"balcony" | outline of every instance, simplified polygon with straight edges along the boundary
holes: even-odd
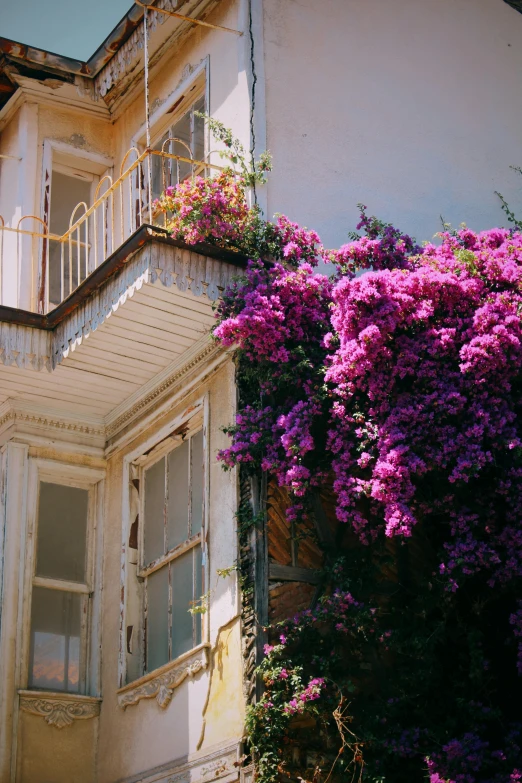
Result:
[[[208,173],[212,167],[203,162],[155,151],[140,154],[134,150],[125,157],[119,178],[114,182],[108,177],[101,181],[92,207],[82,203],[73,210],[68,231],[59,237],[48,232],[40,219],[29,216],[21,219],[16,227],[0,226],[2,269],[9,274],[2,291],[15,281],[20,291],[24,272],[31,275],[31,309],[0,304],[0,431],[20,422],[55,422],[57,428],[67,428],[93,446],[111,441],[147,410],[161,406],[163,400],[206,368],[205,373],[222,362],[222,353],[208,338],[214,319],[212,304],[247,260],[237,254],[209,246],[189,246],[171,238],[165,227],[168,216],[155,207],[155,192],[179,178],[180,164],[191,169],[191,174]],[[42,230],[30,229],[30,220]]]
[[[15,225],[8,225],[0,214],[0,303],[40,314],[47,314],[71,296],[75,290],[107,260],[123,247],[129,238],[144,225],[161,229],[162,234],[166,234],[167,214],[158,208],[156,198],[170,185],[174,185],[191,176],[208,176],[221,167],[205,162],[159,150],[148,150],[142,153],[132,147],[123,158],[119,176],[115,181],[107,174],[97,185],[92,206],[82,201],[71,212],[68,229],[61,235],[51,233],[44,219],[34,215],[26,215],[19,218]],[[168,139],[182,144],[179,139]]]

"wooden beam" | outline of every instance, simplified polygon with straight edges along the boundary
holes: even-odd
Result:
[[[319,584],[319,572],[313,569],[304,568],[292,566],[286,566],[274,563],[269,564],[269,581],[292,581],[303,582],[311,584]]]
[[[332,547],[334,544],[334,540],[330,526],[321,501],[320,491],[316,489],[312,496],[313,517],[320,542],[323,547]]]

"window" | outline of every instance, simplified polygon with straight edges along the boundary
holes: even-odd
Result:
[[[33,581],[30,629],[29,688],[78,693],[86,693],[92,586],[92,559],[90,555],[91,522],[93,502],[92,491],[83,487],[40,481],[39,485],[37,511],[36,551]]]
[[[178,120],[171,125],[153,146],[156,150],[200,161],[204,160],[205,152],[204,134],[205,126],[204,120],[196,115],[195,112],[205,112],[205,99],[202,95]],[[154,155],[152,167],[152,183],[153,199],[158,198],[167,186],[172,186],[194,174],[202,173],[193,166],[187,162],[170,159],[164,159]]]
[[[94,192],[99,177],[89,172],[54,163],[51,180],[49,224],[49,232],[61,236],[68,231],[71,218],[76,207],[83,202],[88,208],[92,204]],[[91,270],[85,267],[85,251],[78,246],[78,238],[76,234],[64,249],[62,261],[62,246],[59,242],[51,241],[49,247],[49,299],[51,305],[57,305],[73,290],[78,286]],[[82,217],[86,209],[80,206],[75,212],[73,223]],[[81,240],[83,240],[84,229],[82,229]]]
[[[172,448],[172,438],[161,444],[148,455],[140,466],[141,505],[142,525],[139,577],[143,580],[143,671],[149,673],[202,643],[202,630],[201,615],[189,612],[204,592],[202,549],[202,534],[204,514],[204,453],[202,423],[192,421],[184,436],[174,436],[176,445]]]

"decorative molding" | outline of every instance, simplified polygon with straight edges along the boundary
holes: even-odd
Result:
[[[179,358],[163,371],[158,374],[111,412],[105,419],[107,439],[111,438],[149,408],[169,393],[183,379],[199,366],[222,353],[222,349],[211,341],[208,335],[199,341]]]
[[[0,363],[6,366],[15,366],[21,369],[29,369],[40,371],[46,369],[50,371],[51,367],[52,342],[50,332],[45,331],[14,323],[0,322]]]
[[[31,78],[17,77],[20,86],[0,111],[0,131],[6,126],[23,103],[30,102],[36,102],[40,104],[76,112],[86,116],[93,117],[109,122],[111,118],[110,112],[103,101],[98,101],[94,93],[89,94],[86,90],[79,91],[76,84],[62,83],[59,89],[54,89]]]
[[[159,97],[157,97],[151,102],[150,107],[150,111],[151,113],[155,111],[161,107],[164,104],[166,99],[163,99]]]
[[[177,772],[167,778],[167,783],[199,783],[207,783],[228,776],[232,773],[235,779],[240,775],[236,767],[237,759],[237,752],[234,750],[227,753],[221,753],[216,757],[208,759],[203,759]]]
[[[206,643],[197,647],[157,670],[118,690],[118,705],[124,709],[139,702],[143,699],[155,698],[159,706],[163,709],[167,708],[172,698],[174,689],[178,687],[186,678],[192,678],[201,671],[208,669],[210,644]]]
[[[119,783],[209,783],[215,780],[219,780],[223,783],[230,783],[239,779],[239,760],[241,753],[241,740],[239,739],[232,743],[224,744],[207,749],[204,753],[193,754],[177,759],[134,776],[125,779]]]
[[[207,58],[202,58],[197,65],[193,65],[189,63],[186,63],[182,70],[181,76],[174,88],[174,90],[170,93],[169,97],[178,90],[185,81],[188,80],[191,75],[198,70],[201,65]]]
[[[143,34],[143,25],[141,22],[127,40],[94,78],[94,89],[109,107],[114,118],[122,109],[123,104],[133,99],[138,89],[143,89],[143,60],[142,53],[144,45]],[[172,56],[172,51],[189,35],[193,33],[194,27],[188,21],[176,20],[151,10],[148,17],[149,31],[149,66],[151,70],[158,64],[163,63],[165,57]],[[184,0],[184,2],[178,3],[176,9],[189,17],[196,16],[200,19],[205,16],[218,4],[219,0]],[[158,0],[155,7],[172,10],[171,0]],[[153,33],[158,30],[158,25],[164,25],[167,21],[171,22],[160,35]]]
[[[76,720],[90,719],[99,716],[101,699],[99,698],[78,695],[19,690],[19,706],[22,711],[42,717],[48,725],[61,729],[72,724]]]
[[[0,431],[8,426],[22,423],[45,429],[49,429],[65,433],[71,433],[84,435],[105,441],[105,427],[102,419],[59,416],[56,411],[51,411],[28,402],[21,400],[14,402],[8,401],[0,405]]]

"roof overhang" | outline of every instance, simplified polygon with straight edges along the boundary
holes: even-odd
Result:
[[[143,24],[144,8],[134,3],[130,9],[89,59],[84,61],[74,59],[8,39],[0,37],[0,110],[20,87],[20,78],[30,79],[57,89],[62,84],[76,84],[91,91],[94,97],[102,97],[109,105],[114,99],[105,97],[120,81],[126,93],[129,89],[125,79],[128,71],[133,71],[133,84],[136,77],[136,66],[139,73],[143,70],[143,64],[138,62],[143,56]],[[169,49],[175,40],[192,29],[194,25],[187,21],[166,16],[158,11],[164,7],[169,10],[171,6],[169,0],[150,1],[159,10],[150,12],[150,53],[152,66],[155,57],[163,54],[167,41]],[[176,10],[189,17],[201,21],[221,0],[184,0]],[[104,72],[109,63],[111,68]],[[111,62],[116,57],[118,62]]]

